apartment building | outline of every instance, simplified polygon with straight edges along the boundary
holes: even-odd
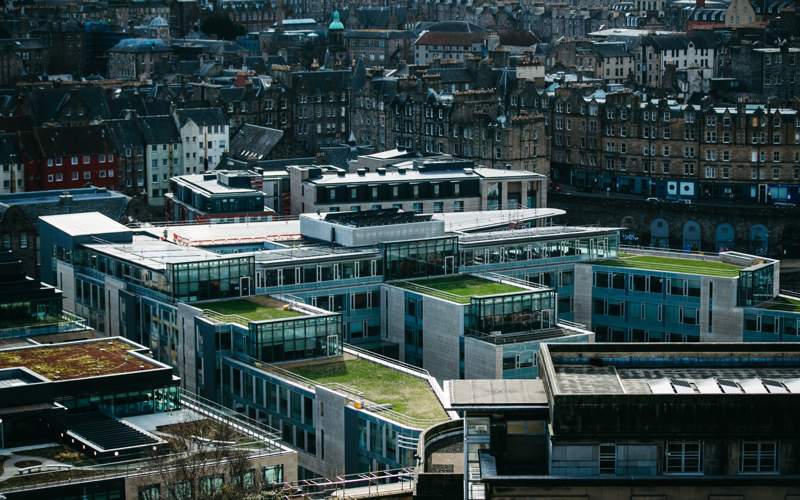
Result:
[[[674,344],[633,345],[613,344],[548,344],[539,351],[541,380],[458,380],[446,382],[445,389],[451,396],[451,408],[463,416],[459,429],[455,422],[431,427],[420,444],[421,470],[417,477],[417,497],[425,499],[443,497],[473,499],[583,496],[591,499],[638,498],[643,491],[649,497],[698,500],[712,497],[783,498],[796,494],[797,463],[792,459],[797,442],[789,422],[783,416],[797,405],[797,344]],[[457,439],[464,459],[450,474],[441,474],[445,451],[452,452]],[[458,496],[449,492],[454,488],[460,489]]]
[[[180,221],[212,222],[225,220],[237,221],[260,220],[275,213],[264,205],[263,178],[261,174],[249,171],[234,171],[216,170],[208,173],[177,176],[170,179],[169,192],[165,196],[165,213],[167,220]]]
[[[229,152],[229,125],[221,109],[217,108],[187,108],[176,110],[174,114],[175,122],[181,138],[181,148],[183,155],[183,169],[185,173],[202,173],[208,170],[216,168],[220,161],[223,153]]]
[[[665,99],[646,101],[630,92],[584,94],[580,90],[565,91],[539,97],[537,105],[547,116],[551,145],[552,176],[555,181],[590,190],[629,193],[668,199],[721,200],[755,203],[793,202],[798,199],[796,181],[800,176],[800,158],[796,149],[800,141],[800,123],[797,109],[786,107],[772,107],[761,104],[715,105],[711,100],[698,105],[679,104]]]
[[[350,173],[334,168],[325,169],[318,166],[289,166],[289,173],[291,192],[292,213],[354,211],[393,208],[423,213],[456,212],[505,209],[510,208],[543,208],[546,204],[546,177],[532,172],[479,167],[469,160],[441,159],[420,159],[377,168],[374,172],[368,172],[366,168],[357,168],[356,172]]]

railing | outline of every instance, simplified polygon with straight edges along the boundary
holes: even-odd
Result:
[[[203,316],[208,319],[214,322],[221,323],[236,323],[241,325],[247,327],[251,321],[251,320],[235,314],[223,314],[212,310],[206,309],[202,309]]]
[[[226,221],[211,222],[207,220],[201,221],[164,221],[142,222],[135,222],[126,224],[126,226],[132,229],[173,227],[184,226],[214,225],[255,222],[277,222],[298,220],[300,216],[294,215],[268,215],[266,216],[259,216],[247,217],[259,219],[255,221],[250,220],[242,222]],[[213,214],[219,215],[219,219],[225,218],[225,214]]]
[[[360,498],[368,498],[380,495],[388,495],[413,491],[415,483],[414,476],[414,468],[404,468],[353,474],[338,476],[332,479],[322,478],[303,480],[291,483],[285,483],[273,486],[278,498],[289,499],[328,498],[353,499]]]
[[[284,447],[279,444],[280,438],[279,431],[245,415],[198,395],[180,389],[179,396],[182,406],[207,417],[230,426],[236,431],[265,442],[277,453],[281,453],[285,451]]]
[[[58,319],[52,321],[19,326],[15,327],[13,326],[0,329],[0,338],[27,337],[81,331],[89,329],[85,319],[66,311],[62,311]]]
[[[562,325],[574,328],[585,330],[587,329],[586,325],[584,324],[572,321],[559,319],[557,322],[558,325]]]
[[[523,287],[536,289],[539,290],[552,290],[552,288],[542,284],[528,282],[527,280],[509,276],[494,272],[484,272],[480,273],[473,273],[474,275],[492,280],[500,280],[509,282]]]
[[[342,344],[344,352],[345,352],[358,358],[366,359],[375,358],[383,361],[418,373],[426,377],[430,377],[429,371],[419,367],[367,350],[348,343],[344,343]]]
[[[414,283],[408,281],[401,280],[389,283],[412,291],[436,297],[453,302],[461,304],[469,304],[469,297],[460,296]]]
[[[796,291],[789,290],[783,289],[779,289],[779,294],[783,295],[800,300],[800,292]]]

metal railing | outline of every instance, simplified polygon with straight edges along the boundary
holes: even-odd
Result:
[[[469,297],[460,296],[436,289],[408,281],[402,280],[397,280],[399,281],[391,282],[390,284],[413,291],[440,298],[453,302],[461,304],[469,304]]]
[[[532,288],[538,290],[552,290],[552,287],[537,283],[532,283],[524,279],[508,276],[494,272],[483,272],[479,273],[472,273],[477,276],[492,280],[500,280],[509,282],[523,287]]]
[[[27,337],[32,337],[40,335],[44,335],[66,333],[86,330],[90,328],[84,318],[73,314],[67,311],[62,311],[58,318],[53,318],[52,321],[46,321],[32,324],[6,327],[0,329],[0,338]]]
[[[296,482],[279,484],[273,487],[279,498],[290,499],[326,498],[354,499],[359,498],[368,498],[380,495],[389,495],[401,492],[412,492],[415,485],[414,468],[402,468],[337,476],[331,479],[321,478],[302,480]]]

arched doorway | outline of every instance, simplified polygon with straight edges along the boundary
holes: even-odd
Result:
[[[699,251],[701,248],[701,227],[696,221],[689,221],[684,224],[682,234],[683,236],[682,249],[688,251]]]
[[[715,243],[717,252],[721,252],[733,250],[735,246],[735,231],[733,226],[728,223],[724,223],[717,226],[715,232]]]
[[[650,227],[651,238],[650,247],[669,248],[669,225],[665,219],[661,218],[656,218],[651,222]]]
[[[751,225],[749,239],[749,251],[753,254],[763,256],[768,255],[769,246],[768,241],[768,230],[763,224],[757,224],[752,226]]]

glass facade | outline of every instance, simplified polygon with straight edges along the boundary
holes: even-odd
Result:
[[[771,299],[773,296],[774,268],[774,264],[767,264],[753,270],[743,270],[739,272],[738,295],[738,306],[753,306]]]
[[[457,269],[458,242],[457,237],[440,238],[397,242],[382,244],[384,254],[385,272],[385,279],[402,279],[431,276],[456,273]]]
[[[617,235],[605,235],[601,237],[591,237],[572,239],[559,239],[547,241],[537,241],[499,244],[495,242],[488,244],[482,244],[460,245],[460,264],[465,267],[518,262],[534,261],[545,259],[572,257],[576,260],[587,260],[599,258],[613,258],[618,254],[619,240]]]
[[[255,273],[255,264],[252,256],[175,264],[168,264],[168,272],[171,276],[173,297],[179,300],[191,302],[202,300],[250,295],[254,285],[253,280]]]
[[[492,297],[473,297],[470,304],[467,322],[469,329],[479,334],[500,334],[532,331],[546,329],[556,326],[556,291],[542,291],[511,294]]]
[[[307,317],[298,319],[253,323],[249,325],[250,331],[246,347],[248,355],[261,361],[271,363],[335,355],[339,354],[339,340],[341,336],[341,317],[337,315]]]

